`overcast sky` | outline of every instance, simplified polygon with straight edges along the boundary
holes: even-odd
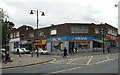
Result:
[[[0,0],[0,8],[4,8],[4,11],[8,14],[9,18],[9,20],[15,23],[15,26],[16,28],[22,26],[23,24],[31,26],[34,28],[36,28],[36,14],[30,15],[32,14],[29,14],[31,9],[34,10],[38,9],[40,11],[44,11],[45,12],[45,16],[41,16],[41,12],[39,14],[39,28],[49,26],[52,24],[56,24],[69,23],[100,23],[102,22],[107,23],[117,28],[118,28],[118,8],[115,7],[114,4],[118,4],[118,1],[120,0]]]

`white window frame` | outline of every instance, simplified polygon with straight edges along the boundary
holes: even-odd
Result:
[[[50,34],[52,35],[56,35],[57,33],[57,29],[52,29]]]

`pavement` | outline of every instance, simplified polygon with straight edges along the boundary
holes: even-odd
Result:
[[[35,56],[31,57],[30,54],[22,54],[20,58],[19,55],[15,54],[12,54],[12,58],[10,59],[14,60],[12,62],[2,63],[2,61],[0,61],[0,65],[1,63],[2,65],[0,68],[1,69],[5,69],[19,67],[29,66],[32,65],[41,64],[52,61],[54,59],[51,57],[47,57],[44,55],[39,55],[39,57]]]

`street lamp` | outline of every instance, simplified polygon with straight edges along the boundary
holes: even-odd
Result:
[[[38,9],[36,10],[31,10],[30,14],[34,14],[34,11],[37,15],[37,30],[38,28],[38,23],[39,21],[38,16],[39,12],[43,13],[41,15],[41,16],[45,16],[44,12],[42,11],[39,11]],[[37,57],[39,57],[38,51],[38,47],[37,50]]]
[[[117,3],[116,5],[115,3],[115,7],[118,7]]]
[[[105,39],[104,38],[105,33],[104,30],[104,25],[105,24],[101,23],[102,27],[101,32],[102,32],[102,36],[103,44],[103,53],[105,53],[104,44]]]
[[[3,9],[2,8],[0,8],[0,32],[2,32],[2,13],[3,13]],[[2,48],[2,36],[0,36],[0,49]],[[2,50],[0,50],[0,55],[2,55]],[[2,33],[0,33],[0,35],[2,35]],[[1,56],[0,57],[1,57]]]
[[[39,21],[38,16],[39,12],[43,13],[41,15],[41,16],[45,16],[44,12],[40,11],[38,11],[38,9],[36,10],[31,10],[30,14],[34,14],[35,11],[37,15],[37,30],[38,28],[38,23]]]

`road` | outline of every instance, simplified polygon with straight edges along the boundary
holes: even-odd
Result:
[[[5,69],[4,68],[3,73],[40,73],[47,74],[51,73],[49,74],[54,73],[54,74],[57,73],[118,73],[118,54],[114,53],[116,54],[99,55],[98,55],[82,56],[84,57],[79,56],[75,56],[64,58],[63,59],[60,55],[60,57],[56,57],[52,62],[36,65],[24,67],[14,68],[9,69]]]

